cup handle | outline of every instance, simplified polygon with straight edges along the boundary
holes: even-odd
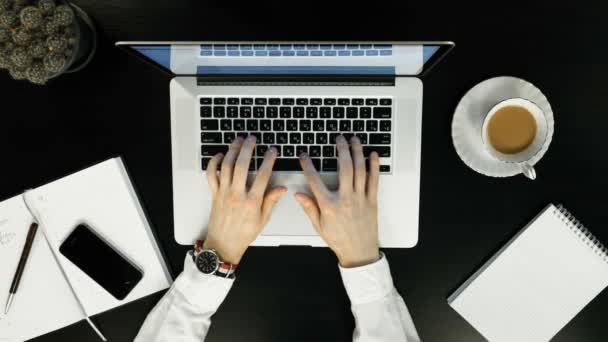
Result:
[[[524,176],[531,180],[535,180],[537,176],[534,167],[529,164],[525,162],[519,164],[520,167]]]

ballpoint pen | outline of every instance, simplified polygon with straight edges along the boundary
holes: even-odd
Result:
[[[38,228],[38,224],[34,221],[30,226],[24,246],[21,255],[18,265],[13,278],[5,308],[5,314],[8,314],[11,305],[17,292],[19,285],[21,279],[34,241]]]

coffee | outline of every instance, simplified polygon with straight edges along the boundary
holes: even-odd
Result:
[[[525,150],[535,139],[537,132],[537,126],[535,118],[532,113],[525,108],[520,106],[512,105],[503,107],[496,111],[490,119],[487,128],[487,135],[490,143],[495,150],[504,154],[516,154]]]

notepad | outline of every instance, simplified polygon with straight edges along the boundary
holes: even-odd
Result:
[[[555,335],[608,285],[608,250],[571,214],[561,206],[549,205],[540,215],[514,237],[448,298],[448,303],[489,341],[520,341],[533,342],[548,341]]]
[[[0,272],[0,305],[4,308],[4,303],[30,224],[35,217],[40,225],[18,292],[8,315],[0,314],[0,341],[20,341],[27,340],[85,319],[77,300],[81,302],[87,316],[95,315],[165,289],[171,285],[171,277],[165,261],[131,183],[121,159],[114,158],[84,170],[0,203],[0,257],[2,268]],[[60,244],[80,222],[87,223],[111,245],[123,254],[143,271],[144,277],[124,300],[119,301],[58,252]]]

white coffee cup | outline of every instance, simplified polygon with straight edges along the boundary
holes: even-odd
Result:
[[[528,100],[520,98],[512,98],[500,102],[491,108],[484,120],[481,133],[483,142],[486,150],[493,158],[500,162],[518,164],[523,174],[528,178],[532,180],[536,179],[536,171],[529,161],[539,154],[548,138],[548,124],[546,115],[539,106]],[[489,141],[488,132],[488,124],[496,113],[501,109],[510,106],[515,106],[524,108],[531,113],[536,123],[537,128],[535,137],[531,144],[524,150],[518,153],[512,154],[505,154],[498,151],[493,147]]]

